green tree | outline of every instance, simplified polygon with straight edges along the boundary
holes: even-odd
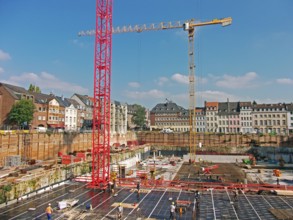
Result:
[[[26,122],[27,126],[33,119],[33,115],[35,107],[33,102],[34,101],[30,100],[23,99],[14,104],[10,112],[8,117],[11,124],[15,124],[19,126],[24,125]]]
[[[35,85],[31,84],[30,85],[28,91],[32,92],[41,93],[41,91],[39,87]]]
[[[133,123],[137,126],[141,128],[145,125],[146,117],[145,117],[146,115],[145,108],[140,105],[135,104],[134,107],[134,109],[136,109],[133,115],[132,119],[132,123]]]

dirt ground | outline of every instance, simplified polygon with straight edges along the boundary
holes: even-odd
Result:
[[[175,178],[175,180],[179,180],[188,181],[188,180],[195,181],[201,181],[212,182],[216,181],[229,182],[233,182],[235,183],[240,182],[244,183],[245,175],[243,171],[242,172],[242,167],[238,166],[235,164],[228,163],[206,164],[200,164],[198,163],[194,164],[184,163],[181,168],[177,174]],[[204,173],[203,171],[203,167],[210,169],[210,173]]]

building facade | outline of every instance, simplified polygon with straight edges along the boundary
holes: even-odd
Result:
[[[190,126],[189,125],[189,115],[188,110],[187,110],[182,107],[177,105],[177,104],[170,101],[165,102],[167,103],[160,103],[155,106],[150,112],[150,130],[160,130],[169,128],[177,132],[184,132],[189,131]]]
[[[205,102],[206,121],[206,131],[209,132],[218,132],[218,118],[217,116],[219,103],[217,102]]]
[[[252,124],[254,129],[259,133],[270,133],[283,134],[287,134],[288,132],[288,127],[287,129],[288,124],[287,120],[288,114],[287,115],[286,105],[284,104],[278,103],[280,104],[257,104],[253,105],[252,110],[252,119],[253,123]]]
[[[240,109],[240,132],[244,134],[247,133],[255,133],[255,132],[252,126],[252,103],[250,102],[241,102],[239,103]]]
[[[127,132],[127,104],[116,101],[112,101],[111,104],[111,134],[126,134]]]
[[[13,127],[9,124],[8,117],[9,113],[11,110],[13,105],[18,101],[22,99],[29,99],[33,101],[34,101],[34,96],[32,95],[26,90],[24,88],[8,84],[2,83],[0,83],[1,102],[0,103],[0,128],[3,129],[10,129]]]

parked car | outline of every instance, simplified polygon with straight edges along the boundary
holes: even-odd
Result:
[[[45,133],[47,130],[47,128],[45,127],[35,127],[34,130],[39,133]]]
[[[173,133],[174,131],[172,129],[166,128],[162,130],[161,129],[160,133]]]

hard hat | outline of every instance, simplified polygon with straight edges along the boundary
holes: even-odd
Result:
[[[123,205],[121,204],[123,203],[119,203],[119,206]]]
[[[51,203],[49,203],[48,206],[51,206]]]
[[[171,203],[174,205],[174,202]]]

